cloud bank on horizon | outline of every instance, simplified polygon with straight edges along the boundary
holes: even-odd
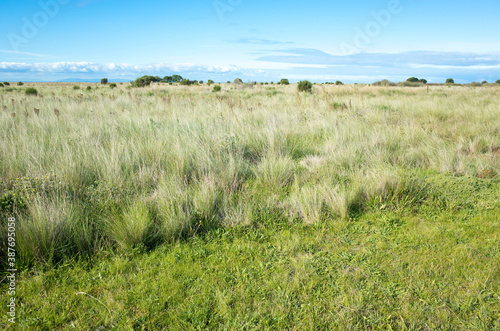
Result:
[[[500,12],[500,3],[485,0],[469,1],[461,0],[427,3],[408,0],[358,0],[342,3],[318,0],[313,4],[290,0],[278,0],[271,3],[261,0],[193,0],[189,2],[175,2],[155,0],[139,3],[128,0],[41,0],[27,3],[6,2],[0,6],[9,16],[0,21],[1,31],[6,31],[0,38],[0,80],[51,81],[73,78],[93,80],[103,77],[127,80],[143,75],[163,75],[179,74],[194,79],[225,81],[239,77],[249,81],[275,81],[285,77],[293,81],[308,79],[320,82],[339,80],[346,82],[370,83],[382,79],[400,81],[414,75],[438,83],[450,77],[461,83],[486,80],[492,83],[500,78],[500,37],[496,32],[496,13]]]
[[[0,74],[4,77],[33,77],[37,79],[45,77],[61,77],[65,75],[82,78],[93,79],[108,76],[118,79],[131,79],[148,74],[164,76],[172,73],[205,80],[215,78],[222,81],[236,77],[245,77],[249,80],[274,80],[284,75],[295,81],[306,78],[323,81],[342,79],[348,82],[370,82],[380,79],[403,80],[410,76],[428,77],[430,82],[440,82],[452,72],[457,79],[466,82],[472,77],[479,81],[486,80],[492,82],[498,80],[494,77],[500,77],[500,62],[498,54],[482,54],[427,52],[382,53],[362,53],[345,56],[333,55],[314,49],[287,49],[259,57],[257,61],[281,64],[280,68],[269,67],[265,70],[254,68],[246,68],[235,65],[224,65],[170,64],[162,63],[139,65],[123,63],[56,62],[21,63],[17,62],[0,62]]]

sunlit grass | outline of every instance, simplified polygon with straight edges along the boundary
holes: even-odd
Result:
[[[59,289],[52,279],[46,287],[49,295],[41,301],[53,301],[67,290],[67,296],[59,303],[60,317],[43,311],[41,321],[24,320],[30,328],[63,328],[73,324],[82,329],[110,326],[154,328],[150,321],[175,329],[209,328],[258,329],[312,328],[439,329],[489,329],[498,329],[498,249],[500,146],[500,89],[496,87],[471,87],[393,88],[351,85],[335,86],[314,85],[312,94],[297,93],[295,85],[285,86],[242,88],[223,83],[221,92],[213,93],[209,86],[186,87],[163,85],[135,89],[94,86],[90,91],[50,84],[37,86],[38,96],[26,96],[21,88],[8,92],[0,89],[0,140],[0,217],[15,216],[18,221],[17,251],[19,268],[26,269],[20,290],[27,299],[26,317],[39,309],[34,289],[50,277],[75,277],[86,267],[84,279]],[[100,298],[109,310],[87,297],[73,297],[73,292],[84,292]],[[114,294],[126,280],[133,279],[127,287],[131,294]],[[2,262],[6,255],[6,231],[2,226]],[[132,270],[142,270],[143,281]],[[99,271],[105,279],[95,280]],[[150,301],[151,309],[141,303]]]

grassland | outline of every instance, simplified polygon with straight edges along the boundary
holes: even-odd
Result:
[[[73,89],[71,85],[37,85],[38,96],[25,96],[23,88],[0,89],[0,101],[5,109],[0,112],[0,216],[4,222],[13,214],[17,221],[17,264],[21,272],[18,287],[18,328],[38,330],[70,329],[169,330],[212,329],[300,329],[500,330],[500,88],[492,86],[478,88],[443,86],[423,88],[315,85],[312,94],[297,93],[294,85],[242,87],[224,85],[221,93],[211,93],[212,87],[159,85],[138,89],[92,85],[92,90]],[[6,227],[0,228],[2,264],[6,263]],[[0,312],[6,317],[6,305],[1,305]],[[0,325],[12,328],[4,318]]]

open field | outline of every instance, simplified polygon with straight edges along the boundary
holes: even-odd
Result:
[[[223,83],[222,92],[212,93],[212,87],[156,85],[146,88],[129,88],[125,83],[114,89],[96,84],[45,84],[27,84],[21,87],[0,88],[0,218],[16,217],[17,264],[19,269],[17,328],[34,330],[81,329],[153,330],[228,329],[248,330],[279,329],[500,330],[500,87],[436,86],[419,88],[315,85],[312,94],[296,93],[296,85],[240,87]],[[2,265],[7,259],[7,228],[0,228]],[[24,95],[27,85],[37,88],[38,96]],[[2,318],[0,327],[13,328]],[[0,310],[4,317],[8,309],[3,303]]]

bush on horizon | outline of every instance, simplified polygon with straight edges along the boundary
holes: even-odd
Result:
[[[311,93],[312,91],[313,84],[309,81],[307,80],[303,80],[305,81],[300,81],[297,86],[298,91],[301,92],[306,92]]]
[[[25,90],[25,94],[28,95],[36,96],[38,95],[38,91],[34,88],[30,87]]]

